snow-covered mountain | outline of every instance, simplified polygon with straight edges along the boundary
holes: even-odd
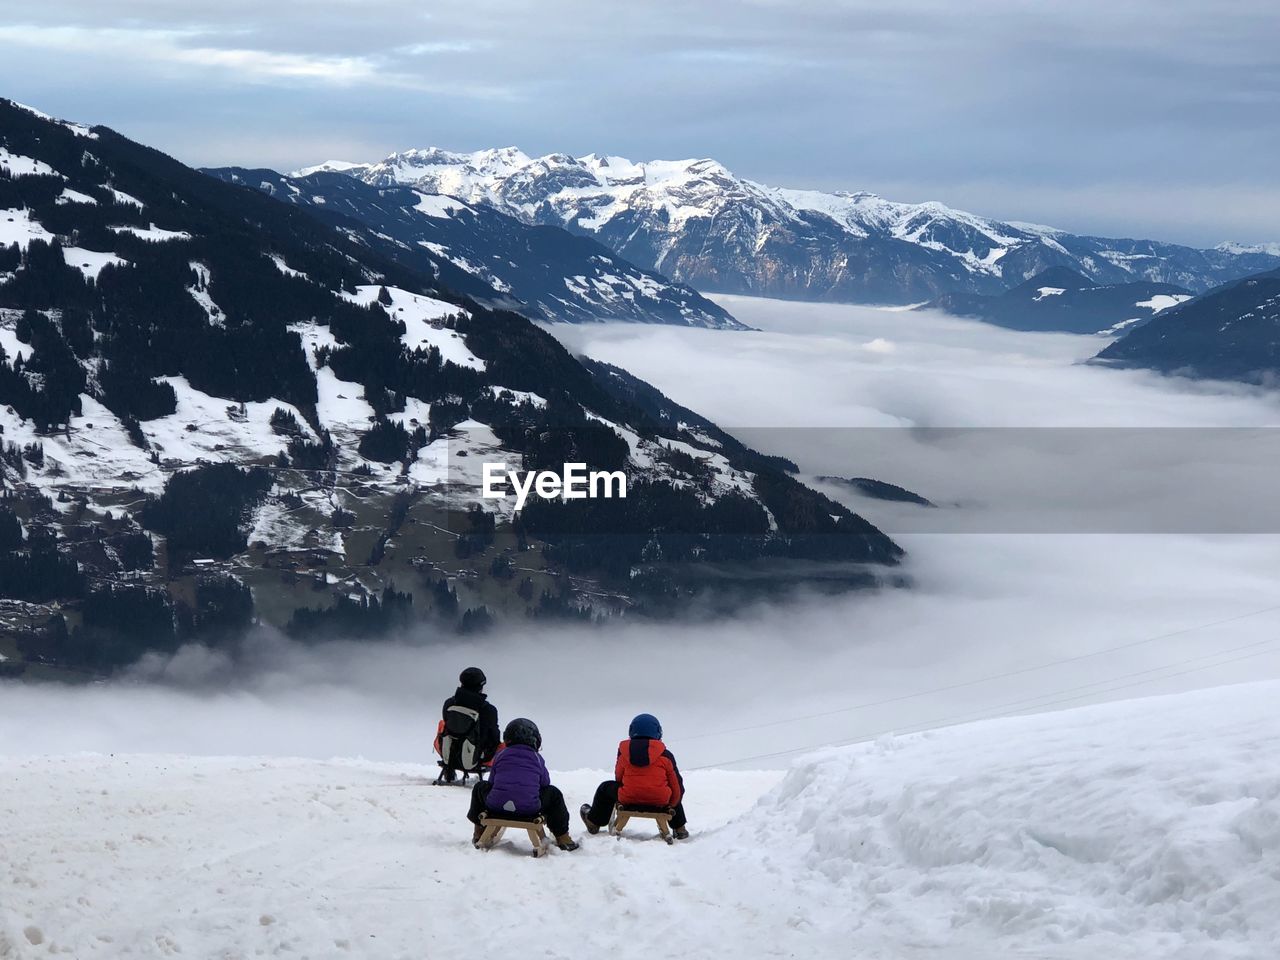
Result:
[[[1053,228],[984,218],[935,203],[896,203],[868,193],[826,192],[772,187],[739,177],[712,159],[636,162],[620,157],[553,154],[535,158],[512,147],[457,154],[435,148],[405,151],[374,164],[328,163],[299,172],[335,171],[381,187],[400,185],[497,208],[526,222],[561,226],[597,239],[627,259],[705,291],[849,302],[919,303],[952,292],[996,294],[1053,266],[1067,267],[1100,284],[1151,281],[1201,291],[1246,274],[1280,266],[1277,250],[1227,247],[1205,250],[1155,241],[1078,236]]]
[[[850,587],[875,579],[855,564],[896,564],[901,549],[858,515],[794,479],[794,465],[750,450],[714,424],[618,369],[579,360],[528,318],[466,298],[428,271],[384,254],[361,230],[337,228],[302,207],[210,177],[105,128],[63,124],[0,99],[0,654],[2,667],[55,663],[95,671],[117,668],[145,649],[169,649],[186,637],[225,638],[256,618],[301,634],[332,631],[355,637],[421,620],[467,627],[501,614],[590,616],[690,594],[710,565],[751,565],[779,558],[842,562]],[[486,462],[518,471],[563,469],[568,462],[627,474],[626,498],[535,501],[515,519],[512,499],[479,501]]]
[[[94,753],[0,757],[5,790],[5,869],[0,875],[0,956],[22,959],[50,956],[399,958],[467,955],[480,935],[492,955],[563,957],[751,957],[1082,960],[1265,960],[1279,951],[1280,735],[1274,708],[1280,685],[1271,681],[1027,717],[990,720],[823,751],[800,758],[788,772],[698,769],[673,728],[670,742],[684,762],[691,838],[670,848],[635,820],[620,840],[571,828],[581,847],[534,860],[525,836],[511,833],[487,853],[471,848],[467,790],[428,786],[434,770],[417,757],[391,762]],[[562,739],[549,734],[544,751],[571,809],[589,798],[606,770],[564,769]],[[567,712],[556,727],[575,729]]]
[[[1218,245],[1215,249],[1232,254],[1264,254],[1280,258],[1280,242],[1271,242],[1259,244],[1243,244],[1232,242],[1227,242]]]
[[[203,171],[230,182],[257,188],[285,202],[307,207],[313,214],[344,229],[364,225],[362,240],[388,257],[432,274],[442,283],[481,302],[518,311],[531,318],[567,322],[619,321],[672,324],[723,329],[744,329],[727,311],[687,286],[630,263],[596,241],[554,226],[528,224],[485,204],[473,204],[403,186],[373,186],[333,171],[317,171],[301,177],[285,177],[271,170],[221,169]]]
[[[1115,366],[1145,368],[1192,377],[1238,380],[1275,386],[1280,380],[1280,270],[1274,270],[1229,283],[1163,312],[1102,350],[1095,361]]]

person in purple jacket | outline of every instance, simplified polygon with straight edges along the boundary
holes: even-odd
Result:
[[[508,723],[503,734],[503,743],[493,760],[489,779],[478,783],[473,789],[468,818],[474,825],[473,844],[478,843],[483,832],[480,816],[483,812],[518,819],[544,815],[560,849],[570,851],[578,849],[578,845],[569,834],[569,814],[562,792],[550,783],[550,777],[540,752],[542,740],[537,725],[526,718],[517,718]]]

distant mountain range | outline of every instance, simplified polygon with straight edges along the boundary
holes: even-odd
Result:
[[[826,193],[770,187],[735,176],[713,160],[634,162],[616,157],[527,156],[514,148],[458,154],[431,148],[400,153],[374,164],[329,162],[286,177],[271,171],[231,169],[208,171],[228,181],[249,185],[310,211],[389,259],[432,274],[437,281],[489,305],[515,308],[533,317],[574,322],[613,318],[733,329],[741,324],[691,288],[815,300],[919,304],[1016,330],[1125,335],[1099,355],[1099,362],[1253,381],[1280,377],[1271,280],[1280,269],[1280,244],[1222,244],[1214,249],[1073,235],[1055,228],[991,220],[933,203],[902,205],[865,193]]]
[[[746,329],[725,310],[682,283],[675,283],[655,271],[638,267],[594,240],[554,227],[526,223],[490,207],[398,185],[370,185],[348,176],[322,171],[293,178],[268,170],[231,167],[203,171],[226,181],[258,189],[284,202],[307,208],[313,215],[353,234],[380,254],[434,276],[442,285],[494,307],[517,310],[530,318],[573,323],[607,321],[658,323],[725,329]]]
[[[997,296],[960,293],[947,294],[925,305],[957,315],[971,317],[1011,329],[1028,331],[1113,334],[1145,323],[1160,312],[1192,298],[1190,290],[1170,284],[1145,281],[1101,285],[1066,267],[1052,267]]]
[[[1065,267],[1102,286],[1145,281],[1200,292],[1245,275],[1280,267],[1280,249],[1227,244],[1209,250],[1147,240],[1086,237],[1049,227],[984,218],[935,203],[896,203],[868,193],[823,192],[772,187],[739,177],[712,159],[636,162],[621,157],[550,155],[533,158],[512,147],[459,154],[431,148],[394,154],[375,164],[326,163],[299,173],[337,172],[380,188],[410,187],[423,193],[452,196],[472,206],[485,205],[530,224],[552,225],[594,238],[629,261],[704,291],[821,301],[914,304],[954,293],[997,295],[1052,267]]]
[[[1116,366],[1145,368],[1192,377],[1236,380],[1280,386],[1280,270],[1274,270],[1223,285],[1157,315],[1154,319],[1104,348],[1097,356],[1097,362]]]

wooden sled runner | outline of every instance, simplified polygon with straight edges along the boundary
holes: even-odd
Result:
[[[541,816],[531,819],[508,819],[497,817],[483,812],[480,816],[480,823],[485,829],[476,845],[477,849],[486,850],[490,849],[498,842],[505,830],[509,828],[526,831],[533,846],[533,854],[534,858],[543,856],[549,849],[548,837],[544,830],[545,818]]]
[[[624,807],[620,804],[615,806],[609,827],[609,833],[621,839],[622,831],[631,818],[647,819],[655,821],[660,836],[669,845],[674,844],[674,838],[670,828],[671,812],[662,810],[648,810]]]

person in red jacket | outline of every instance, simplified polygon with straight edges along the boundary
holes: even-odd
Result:
[[[628,739],[620,743],[615,766],[615,779],[602,782],[597,789],[592,804],[582,804],[580,815],[589,833],[595,834],[609,823],[615,804],[643,809],[672,811],[671,826],[676,839],[687,839],[689,835],[683,806],[684,786],[675,758],[662,741],[662,729],[658,720],[650,714],[640,714],[631,721]]]

